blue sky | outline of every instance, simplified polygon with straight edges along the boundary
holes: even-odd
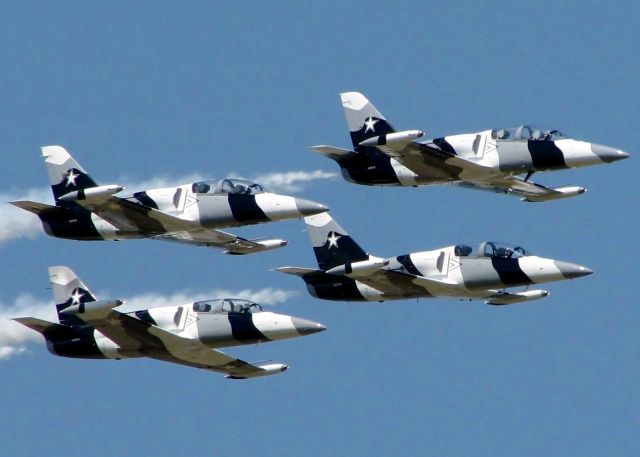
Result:
[[[246,4],[203,2],[134,2],[120,4],[96,2],[16,2],[0,7],[0,152],[6,169],[0,193],[5,201],[41,193],[48,183],[38,147],[49,144],[63,144],[98,181],[139,184],[151,180],[178,182],[183,176],[273,178],[292,171],[323,172],[324,178],[296,182],[295,195],[329,204],[336,219],[372,254],[390,256],[468,241],[492,239],[518,242],[538,254],[587,265],[596,272],[592,277],[549,285],[550,298],[502,308],[448,300],[410,300],[376,304],[332,303],[310,298],[301,281],[269,270],[286,265],[315,266],[303,223],[296,221],[232,230],[246,236],[279,236],[291,241],[286,249],[247,257],[225,257],[220,251],[157,242],[81,243],[45,237],[16,208],[1,207],[0,250],[5,265],[0,281],[2,316],[51,303],[46,267],[57,264],[70,265],[98,294],[153,302],[223,291],[257,293],[273,298],[275,310],[323,322],[329,330],[307,338],[226,351],[248,360],[274,359],[291,365],[286,374],[247,382],[231,382],[216,374],[150,361],[88,361],[54,358],[37,339],[20,340],[6,321],[1,325],[0,345],[24,349],[0,360],[0,442],[5,456],[42,454],[69,456],[210,454],[217,455],[378,455],[419,453],[423,455],[636,455],[639,445],[638,413],[640,409],[637,262],[639,105],[638,8],[634,2],[431,2],[271,2]],[[359,187],[330,176],[338,167],[307,149],[313,144],[350,145],[338,92],[363,91],[398,129],[423,129],[435,136],[529,123],[556,128],[573,137],[618,147],[633,154],[630,160],[612,165],[537,175],[536,180],[546,185],[584,185],[589,192],[572,200],[528,205],[515,199],[449,187],[390,189]]]

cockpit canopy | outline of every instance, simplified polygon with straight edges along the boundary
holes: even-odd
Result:
[[[454,249],[454,255],[461,257],[479,257],[502,258],[518,258],[533,255],[532,253],[519,246],[516,246],[506,243],[491,241],[486,242],[455,245]]]
[[[566,138],[560,131],[544,129],[532,126],[524,125],[517,127],[491,130],[491,138],[503,141],[555,141],[561,139]]]
[[[193,311],[204,313],[217,313],[221,314],[242,313],[256,313],[262,311],[262,306],[253,302],[243,299],[228,298],[224,299],[217,299],[195,302],[193,305]]]
[[[253,195],[266,192],[264,188],[258,184],[247,180],[237,179],[222,179],[218,180],[213,180],[196,182],[192,184],[192,192],[199,194],[228,194],[249,195]]]

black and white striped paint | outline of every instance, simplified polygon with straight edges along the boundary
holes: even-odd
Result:
[[[55,355],[74,358],[115,359],[146,357],[221,372],[233,378],[247,378],[279,373],[287,369],[286,365],[278,364],[256,366],[228,356],[213,349],[218,348],[269,342],[308,335],[324,331],[327,327],[314,321],[263,310],[261,306],[250,301],[236,298],[215,299],[172,306],[166,306],[129,312],[120,312],[114,309],[122,304],[122,300],[99,300],[71,269],[64,266],[49,267],[49,275],[58,314],[59,324],[29,317],[14,319],[43,335],[50,352]]]
[[[363,94],[356,92],[341,93],[341,98],[352,142],[353,151],[327,146],[315,146],[313,150],[337,162],[345,179],[356,184],[387,186],[410,186],[446,184],[515,195],[530,201],[545,201],[583,194],[585,189],[579,187],[547,188],[528,182],[532,173],[610,163],[627,158],[627,153],[615,148],[567,138],[556,130],[537,129],[526,125],[509,129],[497,129],[448,136],[427,140],[416,140],[424,134],[418,130],[397,132],[385,118]]]
[[[17,206],[38,215],[47,234],[55,237],[78,240],[118,240],[148,238],[204,246],[220,247],[233,254],[245,254],[273,249],[286,245],[286,241],[278,239],[248,240],[217,230],[221,228],[241,226],[292,219],[320,213],[329,210],[326,206],[313,201],[269,192],[256,183],[235,179],[224,179],[191,183],[172,187],[145,190],[126,197],[115,196],[123,187],[115,185],[99,186],[64,148],[57,146],[45,146],[42,150],[55,201],[55,206],[29,201],[11,202]]]
[[[581,277],[593,273],[590,269],[577,264],[537,256],[518,246],[495,242],[489,242],[455,245],[429,251],[416,252],[387,258],[376,257],[365,252],[328,213],[304,218],[319,268],[315,270],[295,267],[281,267],[279,271],[302,277],[311,295],[322,299],[344,301],[381,301],[425,297],[444,297],[468,299],[483,299],[488,302],[497,297],[506,305],[509,301],[509,294],[504,293],[505,289],[513,287],[528,287],[533,285]],[[530,300],[548,296],[546,291],[526,296]],[[526,301],[524,296],[512,294],[514,302]]]

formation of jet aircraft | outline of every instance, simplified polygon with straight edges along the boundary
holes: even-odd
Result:
[[[55,266],[48,269],[59,321],[55,323],[32,317],[21,317],[14,320],[42,334],[51,353],[59,356],[90,359],[120,359],[144,357],[224,373],[227,378],[238,379],[253,378],[282,373],[288,366],[280,363],[252,364],[227,355],[213,348],[253,344],[297,337],[320,332],[327,328],[322,324],[301,318],[264,311],[260,305],[247,300],[231,298],[209,300],[186,304],[145,309],[132,312],[119,312],[116,308],[125,302],[120,299],[99,300],[72,270],[64,266]]]
[[[349,92],[340,94],[353,146],[352,150],[323,145],[313,147],[314,151],[337,162],[345,179],[356,184],[387,186],[410,186],[447,184],[514,195],[528,202],[540,202],[571,197],[584,193],[586,189],[579,186],[547,187],[533,182],[529,179],[536,172],[571,168],[615,162],[629,157],[626,152],[607,146],[571,139],[554,129],[541,129],[525,125],[514,128],[503,128],[448,136],[427,140],[417,140],[425,135],[421,130],[396,131],[386,119],[362,93]]]
[[[320,299],[343,301],[378,301],[436,297],[483,300],[490,305],[506,305],[545,298],[550,292],[531,286],[590,275],[593,271],[578,264],[536,256],[521,246],[492,241],[461,244],[386,258],[368,254],[329,214],[327,207],[317,202],[266,192],[259,184],[235,178],[196,182],[168,188],[152,189],[117,198],[123,185],[98,185],[63,147],[50,145],[42,149],[56,206],[24,200],[10,203],[38,215],[47,234],[55,237],[79,240],[117,240],[145,238],[221,248],[230,254],[249,254],[283,247],[287,241],[274,238],[249,240],[218,230],[223,228],[303,217],[319,268],[282,267],[277,270],[303,278],[310,295]],[[535,172],[609,163],[629,157],[621,150],[564,137],[559,131],[524,126],[421,140],[425,133],[419,130],[395,131],[375,107],[359,92],[346,92],[341,97],[354,150],[316,145],[313,150],[338,162],[345,180],[364,185],[410,186],[447,184],[514,195],[526,201],[540,202],[577,196],[585,191],[584,187],[570,186],[551,188],[530,181]],[[122,299],[99,300],[68,267],[58,266],[48,268],[59,320],[58,324],[33,317],[18,317],[16,321],[42,334],[51,353],[64,357],[116,359],[143,357],[224,373],[231,379],[255,378],[284,372],[288,366],[279,363],[251,364],[222,353],[217,348],[266,342],[325,331],[324,325],[300,318],[263,311],[261,306],[248,300],[227,298],[127,312],[117,311]]]
[[[138,192],[126,197],[118,197],[114,195],[125,189],[119,185],[98,185],[64,148],[59,146],[46,146],[42,150],[56,206],[30,201],[13,201],[13,205],[34,213],[39,217],[47,234],[55,237],[78,240],[119,240],[143,238],[222,248],[229,254],[248,254],[280,248],[286,245],[286,240],[271,238],[248,240],[217,229],[221,228],[239,226],[291,219],[319,213],[329,210],[325,205],[308,200],[270,193],[256,183],[237,179],[224,179],[191,183],[175,187],[154,189]]]
[[[548,291],[540,289],[528,289],[532,285],[581,277],[593,273],[590,269],[577,264],[536,256],[522,247],[496,242],[459,244],[429,251],[416,252],[388,258],[377,257],[366,253],[328,213],[304,217],[318,265],[318,269],[296,267],[280,267],[279,271],[301,277],[305,281],[309,293],[316,298],[341,301],[382,301],[424,297],[445,297],[469,299],[483,299],[487,304],[505,305],[540,299],[549,295]],[[506,288],[525,286],[525,290],[509,292]]]

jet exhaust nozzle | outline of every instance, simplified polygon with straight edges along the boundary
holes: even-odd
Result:
[[[120,185],[103,185],[70,192],[60,197],[59,200],[71,202],[82,200],[93,199],[103,197],[108,197],[121,191],[125,188]]]
[[[359,143],[359,146],[369,146],[376,147],[374,146],[393,144],[402,143],[406,143],[413,140],[424,136],[424,132],[420,130],[409,130],[407,131],[397,132],[385,134],[367,139]]]
[[[548,296],[549,292],[545,290],[530,290],[514,293],[504,293],[490,298],[485,301],[486,304],[493,305],[507,305],[517,303],[532,301],[544,298]]]

